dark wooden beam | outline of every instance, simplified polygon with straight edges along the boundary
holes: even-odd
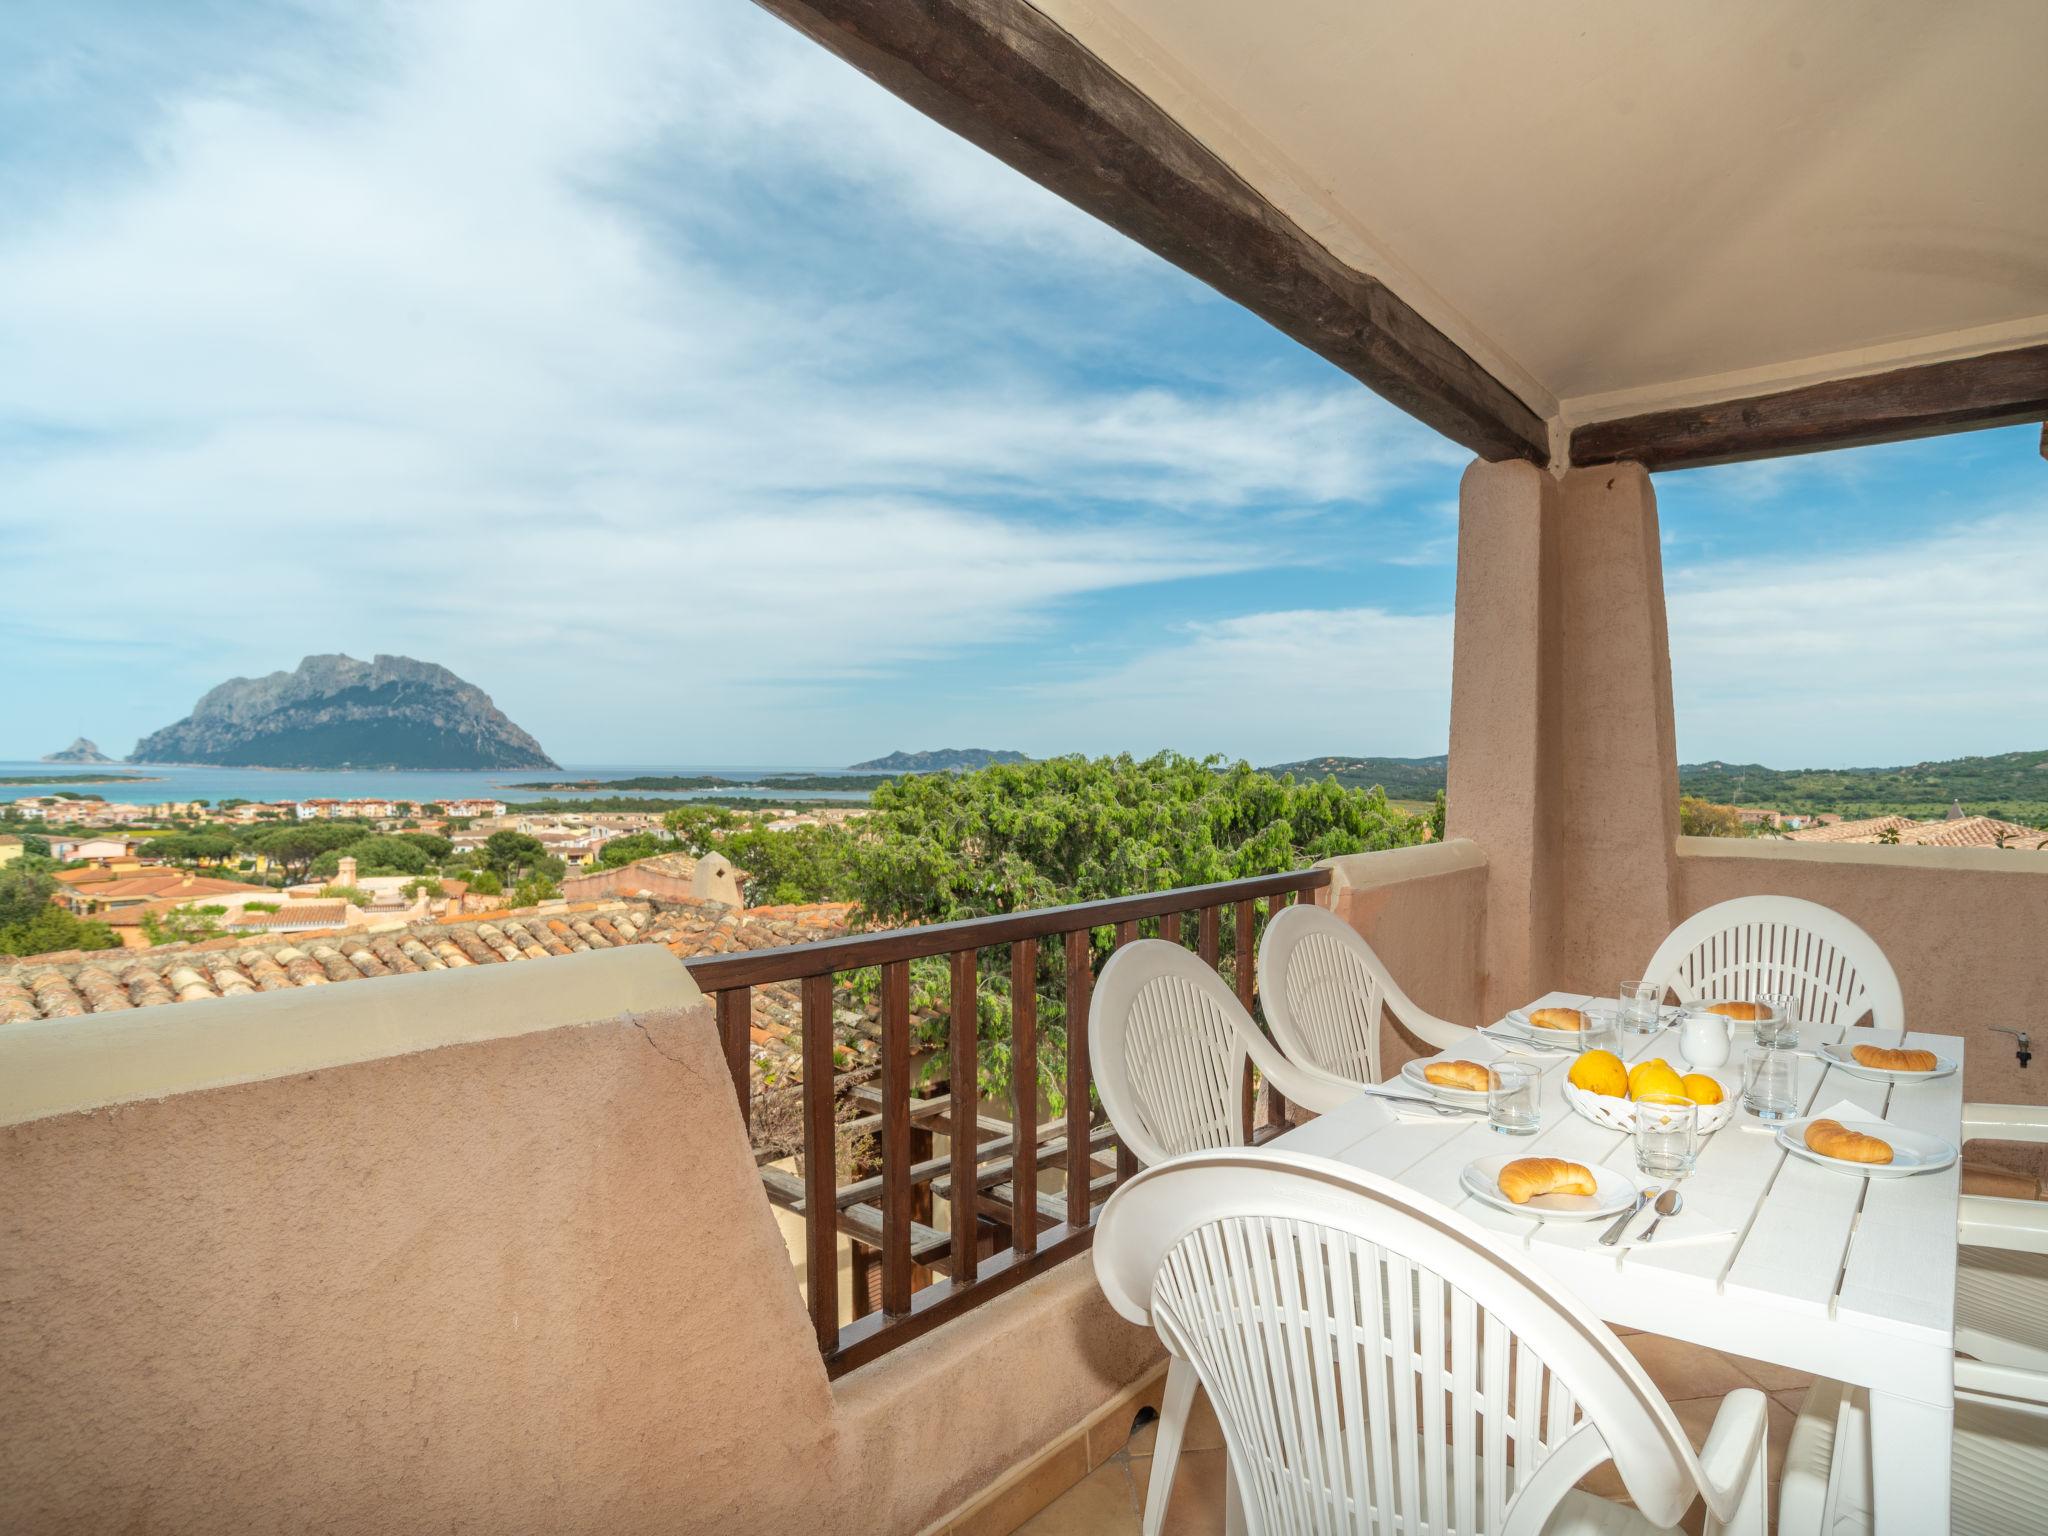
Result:
[[[760,4],[927,115],[1238,302],[1413,415],[1484,458],[1549,461],[1546,425],[1527,405],[1384,285],[1341,262],[1247,184],[1171,117],[1025,0],[757,0]]]
[[[1702,406],[1662,411],[1576,427],[1570,437],[1570,457],[1576,466],[1632,459],[1654,470],[1733,462],[1814,450],[1891,441],[2041,419],[2048,410],[2048,343],[1963,359],[1915,366]]]

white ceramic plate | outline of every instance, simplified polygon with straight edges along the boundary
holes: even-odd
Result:
[[[1815,1117],[1807,1117],[1780,1125],[1775,1140],[1786,1150],[1811,1162],[1857,1176],[1896,1178],[1939,1171],[1956,1162],[1958,1149],[1939,1137],[1883,1123],[1858,1120],[1841,1121],[1847,1128],[1878,1136],[1893,1146],[1894,1158],[1890,1164],[1869,1164],[1825,1156],[1807,1147],[1803,1138],[1807,1127]]]
[[[1419,1092],[1438,1098],[1447,1103],[1469,1106],[1485,1106],[1488,1096],[1486,1090],[1471,1090],[1435,1084],[1428,1081],[1422,1070],[1428,1063],[1417,1059],[1412,1059],[1403,1064],[1400,1076],[1410,1086]]]
[[[1543,1043],[1577,1047],[1582,1037],[1582,1031],[1554,1029],[1539,1027],[1531,1023],[1528,1010],[1517,1008],[1509,1012],[1504,1021],[1510,1033],[1521,1033],[1533,1040]],[[1583,1013],[1589,1011],[1582,1005],[1579,1010]]]
[[[1854,1044],[1873,1044],[1873,1041],[1846,1040],[1824,1044],[1817,1051],[1822,1059],[1853,1075],[1875,1080],[1900,1083],[1925,1082],[1948,1076],[1957,1070],[1956,1063],[1936,1053],[1939,1065],[1927,1072],[1901,1071],[1870,1067],[1856,1061],[1852,1053]]]
[[[1632,1206],[1641,1187],[1632,1175],[1610,1167],[1589,1163],[1585,1164],[1595,1177],[1597,1191],[1595,1196],[1543,1195],[1519,1206],[1499,1191],[1498,1178],[1502,1169],[1522,1156],[1543,1156],[1540,1152],[1506,1154],[1475,1160],[1464,1167],[1460,1176],[1461,1186],[1477,1199],[1509,1214],[1552,1220],[1589,1220],[1616,1215]]]

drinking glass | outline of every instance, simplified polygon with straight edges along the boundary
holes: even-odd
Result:
[[[1489,1067],[1488,1120],[1493,1131],[1511,1135],[1530,1135],[1538,1130],[1540,1123],[1538,1092],[1541,1070],[1532,1063],[1499,1061]]]
[[[1799,1036],[1799,1007],[1796,995],[1789,993],[1767,993],[1758,998],[1758,1016],[1755,1028],[1756,1044],[1786,1048],[1797,1045]]]
[[[1585,1022],[1577,1038],[1577,1049],[1581,1052],[1603,1050],[1620,1055],[1620,1044],[1618,1013],[1606,1007],[1589,1005],[1582,1010]]]
[[[1638,1034],[1654,1033],[1658,1026],[1663,989],[1660,984],[1648,981],[1625,981],[1619,988],[1620,1022],[1623,1031]]]
[[[1668,1180],[1683,1178],[1693,1171],[1697,1154],[1697,1104],[1679,1095],[1647,1093],[1634,1100],[1636,1165],[1641,1173]]]
[[[1767,1046],[1754,1046],[1745,1054],[1741,1107],[1761,1120],[1773,1123],[1789,1120],[1795,1116],[1798,1058],[1791,1052]]]

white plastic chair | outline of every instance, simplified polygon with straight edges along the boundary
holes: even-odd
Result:
[[[1458,1051],[1476,1032],[1432,1015],[1415,1004],[1356,930],[1326,908],[1302,903],[1282,909],[1268,924],[1257,957],[1258,992],[1267,1022],[1280,1049],[1300,1068],[1354,1089],[1382,1080],[1380,1041],[1384,1013],[1388,1011],[1411,1033],[1438,1050]]]
[[[1148,1168],[1199,1150],[1245,1146],[1253,1130],[1244,1117],[1243,1079],[1249,1063],[1255,1063],[1290,1101],[1326,1114],[1352,1099],[1357,1090],[1299,1071],[1267,1040],[1215,970],[1190,951],[1164,940],[1136,940],[1117,950],[1106,963],[1093,988],[1087,1025],[1090,1064],[1101,1099],[1121,1142]],[[1156,1437],[1144,1533],[1155,1536],[1163,1520],[1196,1380],[1183,1361],[1172,1360],[1169,1367]]]
[[[1956,1536],[2016,1536],[2048,1525],[2048,1375],[1958,1360],[1952,1457],[1951,1532]],[[1824,1379],[1811,1386],[1795,1421],[1781,1475],[1778,1536],[1862,1536],[1873,1529],[1867,1392]]]
[[[1951,1529],[1980,1536],[2048,1527],[2048,1487],[2048,1205],[2030,1200],[1964,1195],[1960,1204],[1956,1305],[1955,1414]],[[1779,1529],[1783,1536],[1849,1536],[1872,1529],[1867,1392],[1823,1380],[1809,1389],[1789,1442],[1780,1491]],[[2048,1112],[2038,1107],[1971,1103],[1963,1108],[1963,1138],[2048,1143]]]
[[[1188,1361],[1215,1406],[1229,1454],[1228,1529],[1267,1536],[1422,1530],[1472,1536],[1583,1536],[1668,1530],[1699,1495],[1705,1497],[1709,1530],[1764,1536],[1767,1510],[1766,1398],[1750,1388],[1724,1398],[1704,1452],[1696,1456],[1671,1408],[1610,1328],[1468,1219],[1386,1180],[1327,1160],[1259,1149],[1196,1154],[1138,1174],[1113,1196],[1098,1221],[1093,1253],[1099,1284],[1122,1316],[1156,1328],[1173,1359]],[[1575,1489],[1584,1474],[1612,1459],[1635,1509]]]
[[[1987,1363],[2048,1374],[2048,1202],[1967,1195],[1961,1199],[1956,1297],[1956,1346],[1959,1353]],[[1971,1103],[1964,1106],[1963,1139],[2048,1143],[2048,1108]]]
[[[1803,1022],[1847,1027],[1869,1015],[1874,1028],[1899,1031],[1906,1026],[1903,999],[1895,971],[1874,940],[1851,920],[1817,903],[1784,896],[1751,896],[1716,904],[1682,921],[1658,947],[1642,976],[1675,994],[1679,1002],[1752,1001],[1769,992],[1790,992],[1799,998]]]
[[[1198,1150],[1246,1145],[1252,1132],[1243,1115],[1242,1082],[1250,1061],[1291,1101],[1326,1114],[1355,1098],[1356,1088],[1313,1077],[1292,1065],[1264,1036],[1217,972],[1192,952],[1164,940],[1136,940],[1115,951],[1094,985],[1088,1020],[1089,1059],[1104,1106],[1123,1144],[1146,1166]]]

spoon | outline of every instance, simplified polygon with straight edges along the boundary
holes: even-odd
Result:
[[[1656,1216],[1639,1241],[1648,1242],[1660,1225],[1663,1218],[1677,1214],[1682,1206],[1682,1197],[1676,1187],[1666,1189],[1657,1198],[1654,1208]]]
[[[1660,1192],[1655,1189],[1646,1189],[1638,1192],[1633,1204],[1614,1221],[1598,1241],[1599,1246],[1612,1246],[1616,1244],[1627,1227],[1640,1212],[1653,1196]]]

